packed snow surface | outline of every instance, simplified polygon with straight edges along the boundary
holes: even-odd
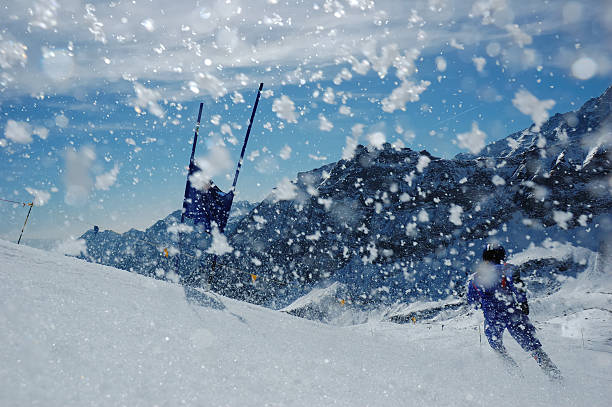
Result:
[[[563,291],[542,300],[531,313],[546,351],[561,369],[566,379],[560,384],[551,383],[530,358],[506,335],[507,346],[521,367],[521,372],[507,372],[479,334],[480,312],[474,312],[446,321],[400,325],[373,321],[357,326],[340,327],[317,323],[261,307],[104,266],[0,241],[0,406],[84,406],[88,405],[137,406],[413,406],[607,406],[612,396],[612,348],[610,337],[610,284],[604,285],[583,309],[579,309],[580,277],[572,285],[572,311],[564,316]]]

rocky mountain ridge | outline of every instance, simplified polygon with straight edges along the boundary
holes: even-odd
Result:
[[[612,229],[610,182],[611,159],[609,151],[612,128],[610,113],[612,87],[601,96],[590,100],[575,112],[553,115],[536,133],[532,127],[486,146],[478,155],[460,154],[449,160],[406,148],[358,146],[353,157],[296,175],[294,196],[288,200],[274,193],[246,213],[231,218],[226,234],[233,251],[220,257],[213,274],[210,265],[211,256],[204,251],[210,244],[210,237],[204,233],[182,234],[187,243],[177,276],[172,274],[172,252],[167,260],[160,256],[160,248],[127,244],[134,249],[112,249],[117,236],[101,241],[88,231],[83,237],[87,242],[89,260],[116,261],[110,265],[162,278],[196,277],[195,283],[210,282],[212,290],[236,298],[281,308],[317,287],[342,283],[343,301],[362,307],[420,300],[436,300],[461,296],[463,284],[484,245],[492,240],[502,243],[511,254],[547,240],[566,242],[596,250],[599,243]],[[122,237],[136,242],[145,234],[152,238],[177,243],[177,237],[168,232],[172,224],[166,218],[144,232],[130,231]],[[558,273],[574,274],[584,266],[571,260],[562,265],[553,260],[545,273],[552,282]]]

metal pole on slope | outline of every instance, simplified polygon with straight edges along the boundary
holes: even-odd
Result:
[[[240,158],[238,162],[236,171],[233,183],[230,191],[234,191],[236,186],[238,177],[242,164],[246,148],[251,130],[257,108],[263,86],[263,83],[260,84],[254,105],[251,116],[249,122],[245,138],[241,153]]]
[[[183,203],[180,224],[181,226],[184,222],[185,213],[187,209],[187,199],[191,186],[190,177],[192,174],[195,165],[194,160],[195,153],[197,142],[198,135],[201,119],[203,107],[203,102],[201,102],[199,108],[198,116],[194,133],[194,139],[192,144],[192,148],[189,165]],[[179,244],[179,252],[176,258],[176,272],[180,277],[180,260],[182,248],[182,238],[181,229],[180,226],[178,230]]]
[[[237,183],[238,176],[242,165],[245,152],[254,119],[263,87],[263,81],[259,86],[258,91],[249,122],[246,133],[245,138],[236,170],[235,175],[232,186],[229,193],[234,193]],[[215,254],[212,261],[211,270],[208,277],[207,284],[210,288],[214,277],[217,261],[217,257]],[[230,209],[231,211],[231,204]]]
[[[193,141],[188,172],[183,203],[183,207],[181,217],[181,225],[184,221],[184,215],[186,210],[187,202],[187,198],[190,186],[190,177],[192,173],[194,166],[194,159],[196,147],[201,118],[203,108],[203,104],[201,101],[199,108],[198,116],[196,125],[194,133],[194,141]]]
[[[23,226],[17,244],[20,244],[21,239],[28,220],[32,209],[34,205],[34,203],[33,202],[26,204],[29,205],[29,209]]]

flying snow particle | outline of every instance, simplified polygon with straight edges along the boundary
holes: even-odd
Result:
[[[568,224],[567,223],[572,219],[573,215],[571,212],[557,211],[553,211],[553,218],[559,227],[563,229],[567,229],[568,228]]]
[[[463,208],[460,206],[453,204],[451,204],[451,208],[449,210],[450,214],[449,219],[450,222],[457,226],[463,225],[462,224],[461,216],[463,212]]]
[[[4,69],[8,69],[18,65],[25,67],[28,57],[27,53],[28,47],[22,43],[12,40],[4,40],[0,34],[0,68]],[[9,75],[5,74],[2,77],[2,81],[10,82],[13,78]]]
[[[317,241],[319,240],[321,236],[321,233],[318,229],[314,234],[310,235],[306,235],[305,238],[308,240],[313,241]]]
[[[472,60],[478,72],[483,72],[484,68],[486,64],[486,59],[482,57],[473,57]]]
[[[514,139],[510,138],[508,138],[507,141],[508,146],[514,151],[520,147],[520,142]]]
[[[363,135],[364,125],[360,123],[356,123],[358,124],[353,125],[351,129],[352,134],[353,138],[357,139]]]
[[[369,254],[368,256],[364,256],[362,257],[362,261],[364,264],[371,263],[378,257],[378,250],[374,242],[372,242],[366,247],[366,251],[370,253]]]
[[[60,6],[59,2],[51,0],[46,1],[39,1],[34,4],[32,8],[29,8],[29,13],[32,17],[30,20],[29,25],[41,28],[45,30],[57,26],[58,10]]]
[[[52,195],[48,192],[28,187],[25,187],[26,191],[34,197],[34,201],[33,202],[35,206],[41,206],[48,202],[51,196]]]
[[[254,161],[255,159],[256,158],[260,156],[261,154],[259,150],[253,150],[247,157],[247,159],[250,161]]]
[[[281,156],[281,159],[286,160],[290,159],[292,151],[291,147],[287,145],[284,145],[279,153],[280,158]]]
[[[275,95],[273,90],[265,90],[261,92],[261,97],[264,97],[262,98],[267,99]]]
[[[276,113],[277,117],[286,121],[289,123],[297,123],[297,115],[296,115],[294,102],[286,95],[281,95],[281,97],[274,100],[272,107],[272,111]]]
[[[492,42],[487,45],[486,50],[487,55],[492,58],[498,56],[501,51],[501,45],[496,42]]]
[[[411,81],[403,80],[400,86],[393,90],[390,96],[387,97],[382,100],[382,107],[383,111],[390,113],[394,112],[396,110],[405,110],[405,106],[407,102],[416,102],[420,100],[420,96],[432,82],[422,80],[417,84]]]
[[[274,195],[277,201],[284,200],[294,200],[297,196],[297,186],[288,179],[289,178],[284,177],[277,185],[273,192]]]
[[[319,129],[322,131],[331,131],[334,126],[332,122],[330,122],[321,112],[318,117],[319,119]]]
[[[211,11],[207,8],[206,7],[202,7],[199,14],[201,19],[209,19],[212,15]]]
[[[512,12],[509,10],[505,0],[477,0],[472,4],[472,8],[470,14],[471,17],[475,17],[482,16],[482,21],[480,22],[484,25],[494,24],[499,25],[502,23],[498,20],[512,21]],[[510,17],[505,15],[510,14]]]
[[[380,132],[375,132],[367,135],[367,137],[369,144],[377,149],[383,149],[383,146],[386,141],[386,137],[384,133]]]
[[[590,58],[586,57],[581,57],[574,62],[571,67],[571,71],[573,76],[581,80],[587,80],[594,76],[598,72],[598,67],[597,63]]]
[[[450,41],[449,45],[454,48],[461,50],[464,50],[464,45],[457,42],[458,41],[454,38],[453,37]]]
[[[134,90],[136,94],[136,98],[131,100],[135,107],[135,110],[139,111],[141,108],[148,109],[150,113],[160,118],[164,118],[164,112],[160,105],[156,101],[162,98],[160,92],[147,88],[140,84],[136,82],[134,85]]]
[[[152,32],[155,30],[155,23],[153,19],[149,18],[144,20],[143,21],[142,19],[141,24],[147,31]]]
[[[351,62],[351,67],[353,71],[361,75],[366,75],[370,68],[370,62],[366,59],[360,61],[356,58],[352,56],[349,59],[350,64]]]
[[[316,161],[324,161],[328,159],[327,156],[319,156],[312,154],[308,154],[308,157]]]
[[[500,186],[505,185],[506,181],[501,177],[498,175],[494,175],[492,178],[492,183],[497,186]]]
[[[104,44],[107,42],[105,34],[103,30],[103,24],[97,18],[95,14],[96,9],[94,5],[90,4],[86,4],[86,14],[83,16],[85,21],[87,21],[90,23],[89,30],[94,36],[95,41],[98,41]]]
[[[425,209],[423,209],[418,213],[417,218],[419,222],[424,223],[429,222],[429,219],[430,221],[429,215]]]
[[[339,113],[343,115],[350,116],[352,115],[352,112],[350,107],[345,105],[341,105],[339,109]]]
[[[65,128],[67,127],[69,123],[69,119],[63,114],[61,114],[55,117],[55,125],[61,128]]]
[[[226,123],[224,123],[223,125],[222,123],[220,130],[222,135],[227,136],[227,141],[234,145],[235,145],[239,142],[238,141],[234,136],[230,125]]]
[[[64,199],[66,204],[74,206],[80,206],[86,203],[93,183],[89,175],[90,169],[96,156],[94,150],[88,147],[84,147],[77,151],[70,149],[66,151],[66,168],[64,172],[64,181],[66,185],[66,193]]]
[[[320,205],[323,205],[326,211],[329,211],[333,203],[333,199],[330,198],[326,199],[322,198],[318,198],[317,201]]]
[[[415,223],[409,223],[405,225],[405,234],[408,236],[412,237],[416,237],[418,233],[417,224]]]
[[[428,156],[424,155],[420,155],[416,167],[417,171],[420,173],[422,173],[427,166],[428,166],[431,161],[431,160]]]
[[[225,235],[219,231],[218,227],[215,224],[211,232],[212,237],[212,241],[210,247],[206,251],[211,254],[215,254],[216,255],[221,256],[227,253],[231,253],[233,251],[233,247],[229,244]]]
[[[475,281],[478,285],[486,288],[490,288],[494,287],[494,285],[499,283],[499,275],[495,268],[488,262],[480,262],[476,268]]]
[[[358,142],[357,138],[348,136],[346,138],[346,143],[343,149],[342,154],[342,159],[345,160],[351,160],[354,156],[356,148],[358,144]]]
[[[514,42],[521,48],[532,43],[532,37],[528,34],[522,31],[517,24],[509,24],[505,26],[506,30],[510,33],[513,38]]]
[[[441,56],[437,56],[435,60],[436,65],[436,69],[440,72],[444,72],[445,71],[447,67],[447,63],[445,59]]]
[[[333,81],[334,85],[339,85],[344,81],[350,80],[352,78],[352,74],[351,73],[347,68],[343,68],[339,74],[337,74]]]
[[[327,87],[323,95],[323,101],[328,104],[335,104],[335,95],[334,91],[331,87]]]
[[[180,233],[190,233],[194,230],[193,226],[184,223],[180,223],[174,222],[166,228],[167,233],[177,235]],[[171,249],[170,254],[179,254],[178,250],[174,252]]]
[[[47,128],[40,126],[33,128],[32,134],[35,135],[39,136],[41,139],[46,140],[47,136],[48,138],[49,131]]]
[[[474,121],[472,124],[472,128],[471,132],[463,133],[457,135],[458,144],[460,148],[468,149],[471,153],[476,154],[482,150],[485,146],[486,134],[479,129],[477,122]]]
[[[116,182],[118,173],[119,173],[119,168],[117,164],[115,164],[113,169],[106,173],[96,176],[95,184],[95,188],[99,190],[109,190],[112,185]]]
[[[209,188],[212,177],[221,174],[231,168],[232,168],[232,161],[229,153],[220,140],[216,140],[209,148],[205,156],[196,158],[196,163],[200,170],[193,173],[190,177],[191,185],[196,189],[204,191]]]
[[[232,102],[235,104],[245,103],[245,101],[243,95],[236,91],[235,91],[232,96]]]
[[[190,87],[193,93],[192,84],[198,91],[205,91],[212,96],[216,98],[225,96],[228,92],[224,85],[222,81],[213,75],[209,73],[204,73],[200,72],[195,75],[193,83],[189,81]]]
[[[541,125],[548,119],[549,115],[548,110],[555,106],[555,101],[551,99],[540,101],[532,94],[528,90],[521,89],[516,93],[514,98],[512,101],[513,105],[522,113],[531,117],[535,124],[534,131],[539,131]]]
[[[5,129],[5,134],[4,132],[6,138],[20,144],[26,144],[31,143],[33,139],[31,133],[31,127],[28,123],[24,122],[19,122],[12,120],[8,120]]]
[[[87,254],[87,242],[83,239],[76,239],[71,236],[71,237],[63,241],[58,244],[53,249],[54,252],[70,256],[78,256],[82,254]]]
[[[217,126],[220,124],[221,116],[219,115],[212,115],[210,121],[211,123]]]

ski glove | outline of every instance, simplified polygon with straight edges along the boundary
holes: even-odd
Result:
[[[519,303],[519,308],[522,313],[526,315],[529,315],[529,307],[527,301]]]

